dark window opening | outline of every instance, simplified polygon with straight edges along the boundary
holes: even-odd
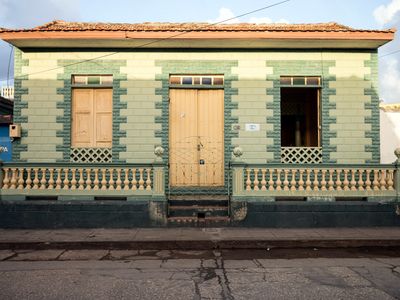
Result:
[[[319,100],[320,88],[309,88],[281,87],[281,147],[316,147],[320,146],[319,117]]]

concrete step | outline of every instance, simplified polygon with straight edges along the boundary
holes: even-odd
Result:
[[[170,206],[169,209],[169,216],[172,217],[195,217],[199,218],[204,217],[209,217],[224,216],[228,217],[229,213],[228,206],[208,206],[198,205],[194,205],[192,206]]]
[[[220,200],[216,199],[212,200],[199,200],[187,199],[183,199],[181,200],[169,200],[169,205],[172,206],[194,206],[198,205],[207,206],[228,206],[229,202],[229,200]]]
[[[182,216],[178,217],[169,217],[168,220],[168,226],[183,226],[188,225],[186,226],[209,227],[215,227],[219,226],[228,225],[230,222],[230,218],[226,216],[214,216],[201,218],[195,217],[185,217]]]

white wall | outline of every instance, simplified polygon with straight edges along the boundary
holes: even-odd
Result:
[[[393,152],[396,148],[400,147],[400,111],[394,112],[386,112],[380,109],[380,135],[381,143],[380,147],[381,151],[381,163],[392,163],[397,159]]]

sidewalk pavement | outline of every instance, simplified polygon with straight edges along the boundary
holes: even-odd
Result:
[[[56,229],[52,230],[44,229],[0,229],[0,249],[132,249],[199,250],[222,249],[255,249],[278,248],[309,248],[313,247],[324,248],[371,247],[400,247],[400,227],[365,227],[361,228],[305,228],[301,229],[249,228],[143,228],[121,229]]]

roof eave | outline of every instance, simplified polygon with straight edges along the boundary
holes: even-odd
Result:
[[[355,45],[359,42],[365,42],[369,41],[370,48],[377,48],[394,39],[394,31],[382,31],[378,32],[362,31],[347,32],[341,31],[330,32],[322,31],[299,32],[293,31],[288,32],[272,31],[191,31],[187,32],[151,31],[139,31],[135,32],[119,31],[39,31],[22,32],[4,32],[0,33],[0,38],[15,46],[20,48],[29,47],[54,47],[54,41],[63,41],[64,47],[77,47],[76,41],[80,41],[78,44],[84,45],[83,41],[87,41],[90,47],[103,47],[106,41],[114,42],[119,41],[120,47],[124,47],[124,40],[128,48],[136,42],[145,43],[148,41],[152,41],[150,48],[164,47],[172,42],[180,42],[184,47],[185,42],[196,40],[198,45],[205,41],[211,43],[214,41],[266,41],[272,48],[275,41],[286,41],[289,47],[296,48],[296,42],[301,41],[317,41],[321,46],[324,41],[332,48],[331,41],[341,41],[342,44]],[[96,41],[101,41],[98,46],[96,46]]]

